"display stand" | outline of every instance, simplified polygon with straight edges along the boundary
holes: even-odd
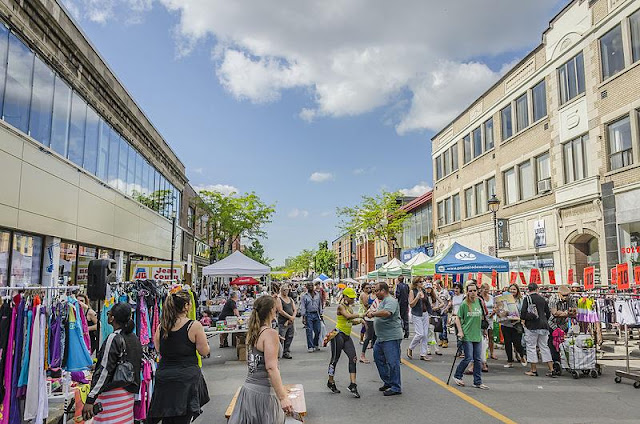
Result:
[[[626,370],[616,370],[615,373],[616,374],[615,381],[617,383],[621,383],[622,378],[634,380],[633,387],[640,390],[640,374],[638,373],[631,372],[630,367],[629,339],[628,325],[626,323],[624,327],[625,339],[625,350]]]

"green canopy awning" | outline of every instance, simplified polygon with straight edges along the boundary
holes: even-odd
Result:
[[[376,279],[380,278],[383,279],[387,279],[396,278],[402,275],[409,277],[411,276],[411,268],[400,261],[396,257],[390,261],[382,266],[378,269],[367,274],[367,278]]]
[[[432,276],[436,273],[435,268],[436,264],[443,258],[444,258],[449,251],[453,247],[451,246],[446,249],[437,255],[431,258],[426,262],[413,266],[411,270],[413,276]]]

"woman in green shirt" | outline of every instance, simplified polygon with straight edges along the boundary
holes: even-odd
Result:
[[[481,389],[488,389],[488,387],[482,383],[482,320],[485,312],[481,303],[478,297],[478,288],[475,280],[469,280],[466,285],[466,297],[460,306],[458,312],[456,319],[456,325],[459,339],[462,340],[462,346],[464,350],[464,358],[457,368],[454,376],[454,380],[458,386],[464,386],[463,375],[466,368],[473,359],[474,364],[473,369],[474,387]]]

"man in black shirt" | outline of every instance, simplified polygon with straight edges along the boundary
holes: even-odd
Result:
[[[398,301],[400,308],[400,314],[402,321],[402,325],[404,333],[404,337],[406,340],[409,336],[409,318],[408,314],[409,310],[409,288],[408,284],[404,283],[404,277],[399,275],[398,282],[396,288],[395,296]]]
[[[549,330],[548,320],[551,314],[547,301],[543,297],[538,294],[538,286],[535,282],[528,285],[529,294],[524,298],[520,314],[521,319],[525,321],[525,337],[527,353],[527,360],[531,366],[531,370],[525,373],[527,376],[538,376],[537,369],[538,356],[536,348],[539,348],[542,361],[547,363],[549,370],[545,375],[549,377],[554,377],[552,356],[548,344]]]
[[[238,309],[237,310],[238,293],[234,291],[224,305],[222,310],[218,318],[218,321],[223,321],[229,316],[240,316]],[[220,348],[228,347],[228,334],[220,334]]]

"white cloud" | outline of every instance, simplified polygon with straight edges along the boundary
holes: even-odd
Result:
[[[75,19],[80,19],[85,18],[93,22],[104,24],[111,19],[123,19],[128,23],[139,23],[142,14],[150,10],[154,0],[62,0],[63,4]]]
[[[198,185],[193,187],[196,192],[205,191],[215,191],[225,195],[229,195],[233,193],[239,193],[239,190],[235,187],[230,185],[222,184],[215,184],[211,185]]]
[[[289,218],[295,218],[293,219],[300,218],[305,218],[309,216],[309,212],[306,210],[301,210],[297,208],[295,208],[289,212],[288,215]]]
[[[197,174],[202,175],[203,175],[204,171],[204,168],[200,167],[201,168],[194,168],[192,171]]]
[[[277,0],[158,0],[170,11],[176,14],[179,20],[175,32],[178,54],[188,53],[198,43],[211,43],[213,63],[219,83],[236,98],[256,103],[277,102],[284,91],[292,89],[307,90],[310,99],[300,110],[299,117],[309,122],[319,118],[358,115],[382,107],[394,111],[392,122],[399,134],[424,129],[440,129],[501,75],[498,62],[490,58],[492,68],[477,58],[507,57],[536,44],[561,0],[516,1],[512,0],[461,0],[444,2],[440,0],[406,0],[398,3],[385,0]],[[82,6],[85,15],[96,22],[114,17],[116,6],[125,6],[137,13],[151,8],[153,0],[63,0],[75,7]]]
[[[430,187],[426,182],[421,182],[410,188],[401,189],[399,190],[403,195],[412,197],[416,197],[420,196],[424,194],[428,191],[432,189],[431,185]]]
[[[319,183],[329,181],[334,179],[334,175],[332,173],[326,172],[316,172],[312,173],[309,179],[310,181]]]

